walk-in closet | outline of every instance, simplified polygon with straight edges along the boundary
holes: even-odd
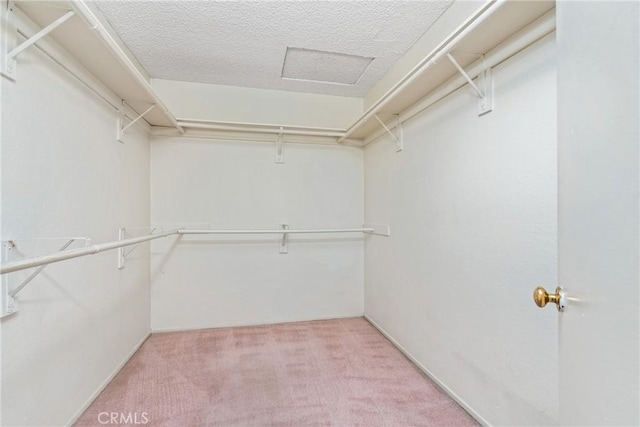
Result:
[[[364,426],[631,426],[640,424],[640,5],[639,1],[401,0],[273,1],[3,0],[0,18],[0,252],[0,425],[5,426]]]

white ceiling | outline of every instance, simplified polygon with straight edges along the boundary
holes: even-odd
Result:
[[[116,1],[101,0],[96,4],[121,38],[153,78],[237,86],[295,91],[357,97],[363,97],[396,61],[401,57],[450,5],[452,1],[165,1],[144,1],[138,0]],[[287,67],[296,78],[282,78],[287,48],[297,48],[297,52],[325,51],[330,61],[317,60],[318,70],[298,60],[298,68]],[[328,83],[313,81],[320,79],[355,83]],[[354,56],[366,58],[366,67],[363,61],[353,61]]]

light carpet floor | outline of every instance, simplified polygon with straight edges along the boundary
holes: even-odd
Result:
[[[113,413],[133,425],[162,426],[365,426],[476,426],[476,422],[405,357],[383,336],[363,318],[293,323],[263,326],[228,328],[152,335],[79,419],[75,426],[99,426]]]

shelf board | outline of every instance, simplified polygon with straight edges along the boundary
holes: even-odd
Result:
[[[150,105],[159,102],[149,82],[150,79],[146,72],[124,45],[106,21],[101,20],[100,25],[117,43],[118,47],[109,46],[80,16],[75,16],[49,35],[62,46],[92,74],[138,113],[145,111]],[[485,54],[555,7],[555,2],[546,0],[536,1],[513,1],[508,2],[460,42],[452,53],[461,66],[465,67],[477,61],[478,56],[472,54]],[[384,121],[396,114],[400,114],[458,74],[457,70],[447,59],[441,59],[400,91],[392,94],[388,101],[376,114]],[[40,27],[45,26],[73,8],[71,1],[19,1],[15,4]],[[177,122],[163,104],[147,113],[144,118],[150,125],[158,127],[175,127]],[[375,118],[360,123],[349,135],[349,140],[360,141],[365,139],[381,127]],[[124,65],[116,54],[116,50],[123,52],[134,66],[135,71]],[[236,127],[246,127],[246,131],[255,131],[250,124],[236,123]]]
[[[507,3],[484,23],[458,44],[452,54],[463,67],[477,61],[478,57],[468,53],[483,54],[489,51],[555,7],[555,1],[513,1]],[[444,83],[459,73],[446,58],[433,65],[429,69],[401,91],[392,96],[391,100],[376,114],[383,120],[388,120],[395,114],[401,113],[428,95]],[[373,118],[362,123],[350,134],[350,138],[359,139],[364,139],[380,128],[380,124]]]
[[[104,43],[96,32],[89,27],[82,17],[76,15],[52,32],[49,36],[60,45],[92,74],[119,97],[126,100],[128,105],[138,113],[145,111],[150,105],[157,103],[149,93],[150,86],[147,74],[129,52],[128,55],[132,62],[137,65],[139,75],[146,81],[147,88],[123,66],[111,48]],[[69,1],[48,1],[44,2],[24,1],[16,1],[15,5],[27,16],[39,26],[44,27],[73,8]],[[155,108],[143,117],[152,126],[174,127],[172,116],[162,108]],[[123,50],[127,50],[122,43]]]

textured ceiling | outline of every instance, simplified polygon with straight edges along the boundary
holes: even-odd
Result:
[[[450,1],[198,1],[98,1],[96,4],[121,38],[153,78],[237,86],[319,93],[346,96],[362,97],[415,42],[449,6]],[[345,63],[345,77],[361,73],[355,84],[342,84],[282,79],[283,63],[288,47],[373,58],[364,71],[347,68],[362,65]],[[331,75],[333,79],[339,78],[340,73],[328,73],[326,65],[317,75]]]

